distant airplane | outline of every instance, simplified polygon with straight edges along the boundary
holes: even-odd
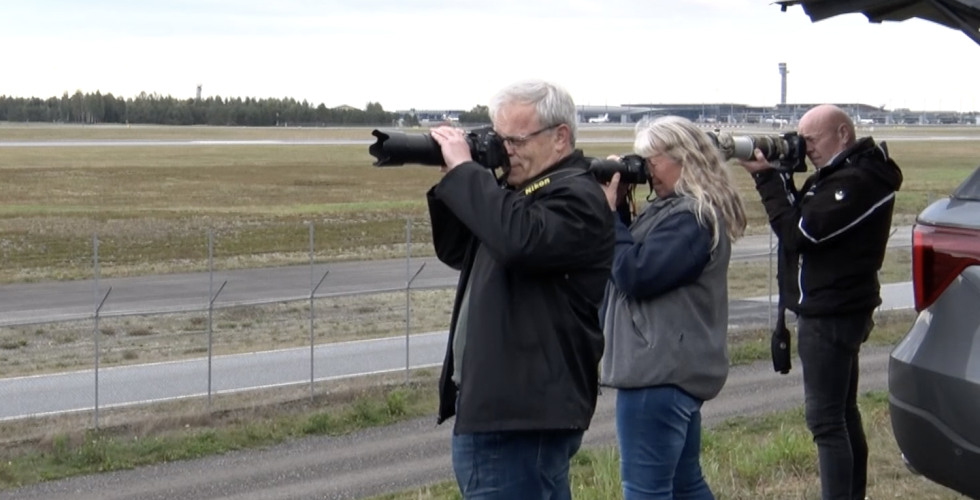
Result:
[[[858,115],[856,120],[858,124],[863,125],[873,125],[875,120],[871,119],[862,119],[860,115]]]
[[[602,115],[597,117],[590,118],[588,119],[588,123],[608,123],[609,121],[609,117],[608,113],[606,113]]]
[[[771,117],[764,120],[764,123],[774,125],[780,125],[780,126],[789,124],[787,119],[783,119],[777,118],[775,116]]]

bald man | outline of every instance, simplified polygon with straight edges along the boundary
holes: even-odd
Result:
[[[820,105],[808,111],[799,121],[798,133],[806,142],[806,154],[816,170],[797,191],[791,172],[775,171],[758,150],[755,160],[739,161],[754,178],[772,228],[779,240],[779,286],[781,303],[797,316],[798,349],[803,371],[806,422],[817,446],[823,500],[864,500],[866,491],[868,450],[857,403],[859,351],[873,328],[873,310],[881,304],[878,276],[889,237],[895,197],[904,179],[898,165],[889,157],[884,143],[877,145],[871,137],[857,139],[853,122],[845,112],[834,105]]]

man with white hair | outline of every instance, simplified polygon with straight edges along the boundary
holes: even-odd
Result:
[[[610,271],[615,239],[614,220],[599,182],[587,171],[589,164],[576,146],[576,109],[571,96],[559,86],[544,81],[524,81],[505,87],[491,100],[489,108],[494,131],[510,159],[504,178],[498,181],[487,167],[473,161],[462,130],[439,126],[430,133],[440,147],[445,161],[442,179],[427,194],[435,251],[441,262],[461,271],[450,327],[449,340],[440,383],[439,424],[456,415],[451,453],[458,485],[465,499],[570,499],[569,460],[577,451],[595,410],[598,391],[598,364],[603,352],[603,336],[597,312]]]

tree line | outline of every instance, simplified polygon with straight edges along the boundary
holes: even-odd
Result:
[[[347,106],[328,108],[322,103],[315,105],[306,100],[298,101],[293,98],[251,98],[211,96],[199,100],[195,98],[182,99],[143,92],[132,98],[124,98],[99,92],[87,93],[76,91],[72,96],[66,92],[60,97],[40,98],[34,97],[28,98],[0,95],[0,121],[96,124],[101,123],[177,125],[264,126],[362,126],[418,125],[418,118],[414,112],[402,113],[386,111],[379,102],[368,102],[364,109]],[[476,106],[468,112],[461,113],[459,121],[463,123],[490,123],[487,106]]]

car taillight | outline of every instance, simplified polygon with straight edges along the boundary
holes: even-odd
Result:
[[[912,257],[914,297],[916,311],[920,312],[931,305],[964,269],[972,265],[980,265],[980,230],[976,230],[916,224],[912,233],[913,238]]]

